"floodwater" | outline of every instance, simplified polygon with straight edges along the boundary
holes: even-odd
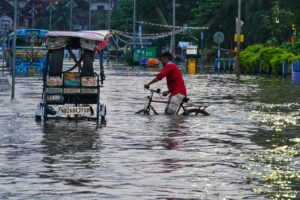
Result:
[[[199,116],[152,116],[134,115],[135,112],[142,108],[148,92],[143,89],[143,84],[151,80],[155,71],[118,66],[108,66],[106,70],[106,82],[101,94],[102,103],[107,105],[108,113],[106,126],[98,126],[93,122],[35,122],[34,118],[36,106],[41,97],[42,83],[38,78],[16,78],[16,100],[10,100],[10,88],[6,79],[7,75],[0,74],[0,199],[123,199],[127,200],[156,199],[300,199],[300,167],[299,163],[300,149],[300,86],[292,84],[289,79],[245,76],[238,83],[233,75],[200,74],[195,76],[184,75],[191,103],[209,105],[207,110],[211,115],[207,117]],[[155,85],[155,88],[165,88],[164,81]],[[164,105],[153,105],[162,113]]]

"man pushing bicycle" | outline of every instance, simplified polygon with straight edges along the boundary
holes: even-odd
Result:
[[[170,52],[166,52],[161,55],[160,59],[164,67],[161,71],[161,72],[157,74],[155,78],[147,84],[144,85],[144,88],[149,89],[151,85],[159,81],[165,77],[166,77],[168,90],[162,93],[163,96],[168,96],[169,94],[169,98],[168,103],[165,110],[165,114],[170,115],[174,115],[177,111],[184,98],[186,95],[186,89],[181,71],[180,70],[176,64],[172,62],[173,58],[172,54]]]

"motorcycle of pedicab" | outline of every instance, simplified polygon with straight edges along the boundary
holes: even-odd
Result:
[[[110,36],[110,31],[82,31],[78,32],[58,31],[51,31],[47,33],[46,46],[48,50],[47,55],[47,63],[43,75],[43,86],[42,101],[37,105],[36,117],[37,121],[43,118],[45,122],[50,119],[87,120],[92,120],[105,122],[106,110],[106,106],[100,103],[100,96],[101,78],[94,70],[93,65],[95,52],[106,47]],[[65,59],[66,51],[72,61]],[[79,52],[79,55],[75,55],[74,51]]]

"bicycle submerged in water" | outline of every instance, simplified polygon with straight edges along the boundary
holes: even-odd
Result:
[[[209,114],[206,110],[207,107],[209,107],[209,105],[186,105],[187,102],[189,102],[189,98],[186,97],[185,96],[176,112],[176,115],[180,115],[179,114],[186,116],[195,116],[199,115],[208,116]],[[154,90],[149,88],[150,94],[151,95],[147,96],[147,100],[145,104],[144,109],[138,111],[136,114],[140,114],[149,115],[151,114],[151,110],[155,115],[159,115],[159,114],[152,105],[153,101],[155,103],[159,103],[168,104],[168,101],[162,101],[153,99],[154,94],[158,94],[158,96],[161,92],[161,90],[159,89]]]

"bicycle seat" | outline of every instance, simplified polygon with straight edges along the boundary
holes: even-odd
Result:
[[[184,97],[183,100],[184,103],[187,103],[190,99],[186,97]]]

